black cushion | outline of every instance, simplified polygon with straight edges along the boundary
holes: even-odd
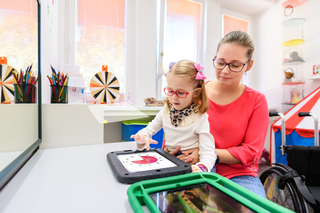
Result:
[[[288,146],[284,149],[287,154],[287,156],[288,166],[297,171],[300,176],[303,175],[307,178],[305,182],[307,186],[320,186],[320,147],[318,146]]]

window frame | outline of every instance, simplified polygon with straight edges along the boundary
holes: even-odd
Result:
[[[140,29],[137,22],[137,14],[143,5],[144,0],[126,0],[126,4],[125,31],[126,31],[125,38],[125,53],[124,82],[125,88],[124,92],[125,96],[125,102],[130,94],[132,105],[142,105],[141,101],[141,97],[137,97],[136,93],[141,90],[138,84],[142,82],[136,80],[139,71],[137,67],[141,61],[138,61],[136,54],[138,48],[136,35],[138,30]],[[76,0],[69,0],[59,5],[60,9],[65,12],[59,19],[59,24],[63,27],[60,32],[59,43],[61,44],[58,49],[59,55],[58,53],[59,63],[76,64],[76,44],[75,37],[76,33],[77,15],[78,6]],[[147,8],[151,10],[155,9],[158,16],[161,14],[160,24],[161,23],[156,33],[159,37],[159,44],[155,43],[159,48],[156,48],[156,50],[153,64],[158,64],[160,61],[163,62],[161,55],[163,51],[164,25],[166,14],[166,0],[154,0],[154,4],[161,4],[160,8]],[[193,1],[201,4],[200,30],[199,35],[199,42],[197,54],[197,62],[204,65],[206,60],[205,36],[206,34],[205,26],[206,22],[205,18],[206,8],[206,0],[193,0]],[[148,91],[149,95],[152,92],[152,96],[159,100],[163,100],[162,82],[164,75],[158,75],[157,65],[154,71],[155,75],[155,79],[150,79],[150,81],[154,82],[155,88],[151,88],[152,91]],[[91,93],[88,94],[90,97]]]
[[[166,0],[158,0],[158,5],[160,8],[157,9],[157,12],[161,13],[159,15],[160,17],[158,30],[159,30],[157,34],[159,38],[157,57],[158,61],[157,62],[158,65],[163,63],[163,56],[162,56],[164,45],[165,27],[167,8]],[[196,63],[197,62],[201,64],[205,64],[205,52],[204,43],[205,37],[204,39],[205,31],[205,0],[194,0],[192,1],[201,4],[200,19],[199,45],[198,46]],[[164,75],[157,75],[156,86],[157,84],[157,92],[156,99],[158,100],[162,100],[165,95],[163,95],[162,80],[163,82]],[[157,73],[159,73],[159,70],[157,70]]]

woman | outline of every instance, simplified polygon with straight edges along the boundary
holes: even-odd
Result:
[[[267,101],[263,94],[248,87],[241,83],[241,79],[245,73],[251,69],[253,64],[252,58],[254,50],[254,45],[252,40],[247,33],[239,31],[232,31],[226,35],[220,42],[218,46],[216,55],[213,60],[213,65],[215,69],[216,80],[207,82],[206,87],[207,95],[210,103],[210,107],[208,112],[211,133],[215,139],[215,144],[219,162],[216,166],[216,173],[228,178],[233,181],[255,193],[265,198],[265,192],[257,174],[258,168],[258,163],[264,144],[267,132],[269,122]],[[193,161],[192,163],[198,159],[198,150],[189,150],[189,152],[184,152],[184,156],[178,157],[188,162]]]

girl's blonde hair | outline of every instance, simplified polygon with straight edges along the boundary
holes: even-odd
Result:
[[[229,43],[235,43],[248,49],[247,53],[248,61],[249,61],[252,59],[254,50],[255,48],[254,43],[250,36],[245,32],[241,31],[231,31],[223,37],[218,45],[216,55],[218,55],[219,49],[222,44]]]
[[[202,114],[208,111],[209,107],[209,104],[205,89],[205,81],[203,80],[196,80],[195,78],[197,74],[197,70],[194,66],[195,62],[188,60],[183,60],[176,62],[170,69],[168,73],[169,75],[172,74],[178,76],[188,77],[190,83],[194,85],[194,89],[199,88],[200,88],[200,92],[199,90],[197,90],[193,92],[197,92],[198,95],[192,101],[195,107],[195,108],[194,112]],[[171,104],[167,96],[166,101],[166,103],[169,109],[171,106]]]

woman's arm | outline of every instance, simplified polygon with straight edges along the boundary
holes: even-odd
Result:
[[[253,107],[246,128],[245,134],[241,143],[237,146],[231,147],[227,149],[229,153],[240,161],[243,166],[248,166],[256,163],[259,159],[261,155],[262,149],[264,145],[267,132],[268,128],[269,121],[268,108],[267,101],[264,95],[260,94],[252,100],[247,101],[254,101]]]
[[[228,150],[224,149],[216,149],[217,155],[219,158],[219,163],[232,164],[238,164],[242,162],[240,161],[231,154]]]

